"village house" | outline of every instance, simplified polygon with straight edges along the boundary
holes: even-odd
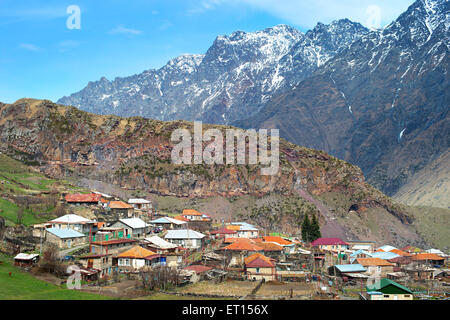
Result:
[[[182,229],[178,230],[169,230],[164,237],[166,240],[174,244],[176,244],[185,248],[192,249],[198,249],[203,247],[205,235],[199,232],[193,230],[187,229]]]
[[[97,254],[93,253],[88,254],[84,255],[78,257],[78,261],[84,268],[97,270],[101,278],[102,277],[107,276],[111,276],[113,273],[118,271],[118,267],[113,265],[112,253]]]
[[[87,235],[91,233],[95,233],[97,231],[96,222],[74,214],[68,214],[57,218],[46,223],[47,228],[50,227],[50,228],[61,229],[69,228],[76,231]]]
[[[188,222],[168,217],[162,217],[151,221],[149,223],[155,226],[160,226],[167,230],[180,229],[184,228]]]
[[[190,221],[202,221],[203,219],[202,213],[199,212],[193,209],[184,209],[181,216]]]
[[[366,286],[367,294],[370,300],[413,300],[413,292],[407,288],[389,279],[384,278],[379,281],[377,281],[373,284],[369,284]]]
[[[236,230],[231,230],[225,227],[222,227],[222,228],[214,230],[209,233],[210,234],[212,235],[214,239],[218,239],[229,238],[237,237],[238,235]]]
[[[144,239],[149,232],[149,226],[146,222],[139,218],[124,218],[117,221],[110,225],[110,227],[115,228],[122,228],[124,231],[124,237],[126,238],[139,239]]]
[[[425,265],[431,267],[440,267],[444,264],[445,258],[433,253],[419,253],[411,256],[412,261],[418,263],[416,264]]]
[[[237,231],[228,229],[229,228],[223,227],[222,228],[215,230],[211,231],[210,233],[214,238],[215,239],[222,239],[226,237],[238,237]]]
[[[263,279],[266,281],[273,281],[277,279],[277,274],[276,270],[275,259],[270,258],[263,255],[259,253],[255,253],[244,259],[244,269],[248,280],[256,280],[258,281]]]
[[[256,241],[256,244],[263,249],[264,255],[265,255],[270,258],[272,258],[278,261],[284,261],[285,259],[285,255],[283,254],[284,250],[284,248],[280,245],[276,243],[272,242],[262,242]]]
[[[87,236],[79,232],[69,228],[60,229],[58,228],[47,228],[46,231],[46,240],[47,242],[55,244],[58,248],[63,249],[75,247],[84,244],[87,240]]]
[[[387,261],[383,259],[377,258],[358,258],[352,263],[355,264],[359,264],[366,268],[367,269],[366,274],[370,276],[388,277],[387,276],[388,273],[392,273],[394,270],[394,264]]]
[[[150,200],[142,199],[129,199],[127,203],[131,205],[135,208],[133,209],[142,210],[151,210],[152,208],[152,203]]]
[[[17,266],[21,267],[25,267],[25,268],[34,266],[39,260],[39,254],[32,254],[20,253],[14,257],[14,265]]]
[[[109,201],[105,206],[106,213],[109,215],[112,215],[116,217],[123,218],[132,218],[134,215],[134,208],[133,206],[122,201]]]
[[[283,249],[284,253],[288,254],[292,254],[295,252],[296,244],[296,243],[286,239],[279,236],[263,236],[262,238],[264,242],[271,242],[283,247]]]
[[[245,238],[227,238],[223,241],[226,242],[231,241],[231,244],[219,249],[224,255],[228,257],[229,261],[229,266],[244,266],[244,259],[248,256],[253,253],[264,253],[263,248],[256,244],[253,240]]]
[[[65,199],[66,203],[74,205],[79,205],[96,206],[98,205],[100,200],[101,196],[100,194],[91,193],[89,194],[66,194]]]
[[[259,234],[259,230],[254,226],[250,224],[243,222],[233,222],[225,228],[236,231],[239,238],[247,238],[251,239],[258,238]]]
[[[204,232],[211,229],[211,225],[212,221],[209,215],[197,211],[192,209],[185,209],[180,216],[174,218],[183,221],[188,222],[188,228],[191,229],[201,232]]]
[[[183,253],[180,246],[167,241],[157,236],[151,236],[141,241],[141,246],[152,251],[165,256],[166,260],[166,265],[170,267],[178,267],[182,262],[182,257]]]
[[[338,277],[345,281],[352,280],[364,280],[368,278],[367,274],[363,274],[367,271],[362,265],[358,264],[346,264],[344,265],[335,265],[328,268],[328,271],[330,275]]]
[[[145,267],[150,267],[160,265],[162,261],[165,265],[165,259],[161,255],[146,249],[139,246],[135,246],[121,253],[117,256],[119,271],[124,272],[133,271],[141,269]]]
[[[202,280],[205,280],[207,272],[213,269],[212,267],[200,265],[191,265],[181,269],[186,272],[185,273],[190,275],[190,277],[189,281],[192,283],[196,283]]]
[[[319,238],[310,243],[312,247],[317,247],[322,250],[324,250],[336,252],[344,252],[349,250],[349,244],[345,242],[339,238]]]
[[[157,236],[146,237],[142,242],[141,240],[141,244],[150,250],[155,252],[159,254],[165,254],[170,253],[177,252],[179,247],[178,245],[167,241]]]
[[[355,251],[362,250],[370,253],[374,252],[375,246],[375,241],[371,241],[353,240],[348,240],[346,241],[349,245],[349,249]]]
[[[97,254],[112,254],[114,258],[114,256],[123,251],[128,249],[137,243],[137,240],[120,238],[114,238],[112,239],[106,240],[92,241],[90,244],[90,253]]]

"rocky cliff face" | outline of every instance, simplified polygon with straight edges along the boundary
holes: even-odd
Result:
[[[192,131],[192,123],[181,121],[164,122],[136,117],[132,118],[96,115],[43,100],[22,99],[13,104],[3,104],[0,108],[0,150],[12,157],[34,163],[40,170],[53,177],[74,180],[91,180],[132,190],[138,190],[149,193],[161,198],[173,196],[191,201],[222,198],[231,205],[237,198],[240,204],[235,209],[259,223],[266,223],[275,230],[282,230],[281,223],[290,223],[294,229],[300,224],[303,211],[320,212],[320,220],[323,226],[324,235],[355,239],[359,236],[353,227],[349,227],[348,212],[355,212],[365,215],[383,217],[377,226],[378,231],[381,225],[401,231],[401,241],[411,241],[418,244],[422,241],[411,225],[414,221],[404,208],[395,204],[387,197],[366,183],[360,169],[323,152],[297,146],[284,140],[280,140],[280,169],[274,177],[261,175],[261,165],[174,165],[171,160],[171,152],[174,146],[170,139],[173,129],[185,128]],[[280,198],[269,208],[264,204],[271,196]],[[367,226],[366,231],[375,240],[379,236]],[[203,126],[204,130],[214,127],[223,131],[229,126]],[[258,207],[251,206],[252,199],[260,199]],[[368,221],[357,224],[359,228]],[[324,202],[330,194],[331,200]],[[282,217],[275,218],[281,211]],[[383,237],[393,233],[386,232]],[[210,205],[217,208],[213,201]]]
[[[214,195],[235,196],[247,194],[260,195],[272,192],[291,195],[295,188],[300,188],[314,195],[332,191],[350,193],[359,191],[378,199],[386,198],[365,183],[363,175],[360,169],[323,152],[297,146],[284,140],[280,140],[280,169],[275,176],[265,176],[260,174],[261,165],[174,165],[171,161],[171,151],[174,145],[169,139],[173,130],[179,128],[186,128],[192,131],[192,124],[184,121],[164,122],[139,118],[122,118],[115,116],[100,116],[84,112],[72,107],[61,106],[48,101],[24,99],[9,105],[3,105],[0,110],[1,146],[3,151],[20,158],[38,161],[42,170],[54,176],[62,177],[66,175],[93,178],[130,188],[138,188],[160,194],[190,197],[205,197]],[[228,127],[216,127],[222,130]]]

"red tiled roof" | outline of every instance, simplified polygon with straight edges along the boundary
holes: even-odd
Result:
[[[393,258],[388,260],[389,262],[398,264],[403,265],[401,264],[405,265],[410,264],[412,261],[411,257],[407,256],[398,256],[400,257]]]
[[[72,203],[70,202],[77,203],[88,203],[97,202],[100,200],[101,196],[102,195],[92,193],[90,194],[67,194],[65,197],[66,202]]]
[[[244,262],[247,268],[258,267],[274,267],[275,265],[274,263],[274,259],[270,258],[258,253],[256,253],[244,259]]]
[[[319,238],[311,242],[311,246],[326,245],[347,245],[349,244],[345,242],[339,238]]]
[[[198,274],[201,273],[208,271],[214,268],[206,266],[198,265],[192,265],[184,268],[184,270],[189,270],[193,271]]]
[[[216,230],[211,231],[210,234],[236,234],[237,232],[233,230],[231,230],[227,228],[223,227],[223,228]]]

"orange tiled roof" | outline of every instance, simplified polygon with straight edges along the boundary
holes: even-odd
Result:
[[[265,236],[263,237],[264,241],[269,242],[275,242],[281,245],[292,245],[293,243],[278,236]]]
[[[149,250],[143,248],[139,246],[136,246],[132,248],[128,250],[127,250],[122,253],[118,255],[118,258],[126,258],[139,259],[143,259],[149,256],[155,255],[156,253]]]
[[[380,249],[377,250],[373,252],[386,252],[384,250]]]
[[[394,249],[389,252],[391,252],[395,253],[401,256],[408,257],[408,256],[412,256],[412,254],[406,252],[399,249]]]
[[[84,203],[88,203],[97,202],[100,200],[101,196],[102,195],[92,193],[90,194],[67,194],[65,197],[66,202]]]
[[[380,258],[358,258],[356,259],[358,263],[364,266],[394,266],[394,264]]]
[[[134,207],[122,201],[110,201],[108,205],[109,208],[114,209],[131,209]]]
[[[444,258],[436,254],[432,253],[417,253],[419,254],[412,255],[412,260],[420,261],[425,260],[444,260]]]
[[[200,216],[203,214],[197,211],[198,210],[190,209],[184,209],[182,215],[193,215],[197,216],[200,215]]]
[[[259,253],[256,253],[244,259],[244,264],[245,262],[246,267],[271,267],[275,266],[274,261],[274,259],[265,256]]]
[[[227,229],[236,231],[240,230],[240,225],[228,225],[224,227],[227,228]]]
[[[182,215],[178,215],[180,216],[176,216],[172,218],[182,221],[188,222],[189,220],[182,216]]]
[[[261,251],[264,249],[263,248],[257,245],[252,241],[250,239],[242,238],[236,238],[236,240],[231,244],[223,248],[223,250],[242,251]]]
[[[269,242],[258,242],[257,245],[263,248],[264,251],[282,251],[283,249],[283,247],[275,243]]]

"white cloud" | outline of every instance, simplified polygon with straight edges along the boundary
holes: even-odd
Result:
[[[42,51],[40,50],[42,49],[37,46],[33,44],[27,43],[22,43],[18,46],[21,48],[29,51]]]
[[[79,46],[81,43],[77,41],[71,40],[66,40],[58,43],[59,51],[61,52],[65,52],[75,48]]]
[[[127,28],[123,25],[119,25],[111,30],[110,33],[111,34],[125,34],[138,35],[143,33],[143,31],[135,29]]]

